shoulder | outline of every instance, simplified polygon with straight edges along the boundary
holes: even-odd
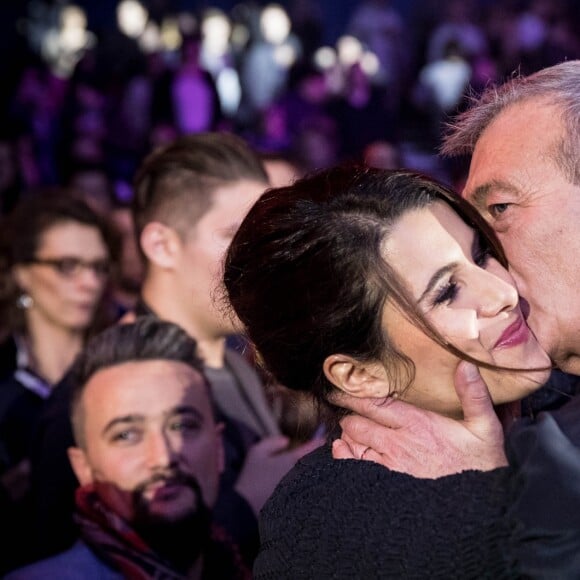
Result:
[[[580,489],[577,484],[580,479],[580,422],[578,418],[580,411],[580,396],[576,395],[570,402],[556,411],[540,413],[536,421],[523,420],[514,427],[508,437],[506,445],[509,462],[515,473],[515,481],[517,485],[517,499],[512,507],[513,513],[528,527],[547,530],[551,533],[580,529]]]
[[[577,578],[580,564],[580,491],[578,484],[580,477],[580,423],[577,418],[580,411],[580,396],[576,395],[568,404],[551,413],[541,413],[536,421],[524,420],[511,431],[506,445],[510,464],[514,471],[515,498],[508,512],[517,525],[514,544],[521,571],[539,577]]]
[[[326,445],[317,449],[299,461],[279,485],[267,506],[295,500],[297,492],[302,500],[310,498],[320,501],[319,495],[324,495],[322,501],[332,501],[334,493],[339,496],[339,506],[345,509],[353,506],[345,506],[341,499],[351,495],[363,501],[372,501],[374,506],[386,505],[391,509],[404,509],[398,502],[393,505],[392,500],[405,499],[405,504],[410,503],[414,497],[420,498],[426,495],[439,495],[452,491],[457,494],[469,496],[496,493],[501,494],[507,479],[507,470],[497,470],[490,472],[466,471],[459,474],[436,479],[419,479],[406,474],[390,470],[374,462],[355,460],[333,460],[330,445]]]
[[[257,373],[247,358],[229,346],[226,349],[224,354],[227,364],[231,370],[237,374],[250,377],[257,382],[260,383],[260,381]]]
[[[9,336],[0,341],[0,379],[6,378],[16,369],[17,351],[16,342],[12,336]]]
[[[504,509],[502,475],[497,473],[468,472],[436,480],[420,480],[404,474],[391,471],[375,463],[355,460],[333,460],[327,445],[307,456],[286,476],[260,514],[261,550],[255,565],[256,578],[373,577],[391,578],[404,577],[441,577],[461,571],[474,577],[483,570],[481,562],[485,562],[491,571],[504,569],[505,565],[499,554],[494,552],[503,534],[502,526],[494,526],[500,519]]]
[[[12,572],[6,576],[6,580],[44,580],[48,578],[59,578],[59,580],[79,580],[87,578],[102,580],[121,580],[122,576],[104,563],[82,542],[77,542],[72,548],[55,556],[38,562]]]
[[[36,422],[46,404],[46,398],[32,389],[27,388],[29,377],[33,376],[23,371],[17,371],[0,382],[0,422],[7,422],[14,425],[20,424],[28,430],[30,425]],[[38,380],[32,377],[32,381]]]

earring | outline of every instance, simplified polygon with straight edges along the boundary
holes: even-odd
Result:
[[[23,293],[19,295],[16,301],[16,305],[19,309],[23,310],[27,310],[31,308],[33,305],[33,301],[32,297],[28,294],[24,292]]]

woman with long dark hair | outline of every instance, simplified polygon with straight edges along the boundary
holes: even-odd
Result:
[[[551,363],[528,328],[500,244],[477,212],[455,194],[427,178],[407,172],[336,168],[295,182],[291,187],[266,191],[249,213],[233,240],[226,259],[224,279],[228,297],[268,369],[288,388],[309,391],[338,418],[342,412],[331,404],[334,393],[342,391],[357,397],[396,397],[451,418],[462,418],[462,409],[452,379],[462,359],[477,363],[496,405],[512,405],[541,386],[548,378]],[[256,578],[453,578],[509,577],[516,572],[504,554],[509,535],[509,524],[501,518],[508,497],[504,470],[467,472],[436,480],[417,479],[366,461],[333,459],[329,445],[305,458],[284,480],[261,514],[261,552],[255,566]]]

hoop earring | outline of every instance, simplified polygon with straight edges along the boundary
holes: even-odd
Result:
[[[31,296],[24,292],[18,296],[16,300],[16,305],[18,309],[24,310],[28,310],[33,306],[34,302]]]

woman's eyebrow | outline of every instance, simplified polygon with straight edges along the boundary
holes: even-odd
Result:
[[[432,290],[439,281],[442,278],[450,272],[456,269],[458,264],[457,262],[452,262],[442,267],[436,271],[430,279],[425,290],[424,291],[417,302],[420,303]]]

